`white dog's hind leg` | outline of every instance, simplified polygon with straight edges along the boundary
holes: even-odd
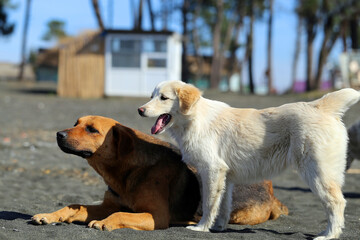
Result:
[[[328,219],[328,224],[326,230],[320,234],[316,239],[318,240],[338,238],[341,234],[344,226],[344,212],[346,201],[343,196],[341,189],[341,184],[334,180],[335,178],[331,178],[331,172],[324,172],[321,174],[319,174],[316,166],[312,167],[313,168],[308,167],[305,172],[300,173],[306,182],[307,182],[313,193],[317,195],[321,200],[326,210],[326,214]]]
[[[222,231],[226,229],[230,218],[230,214],[232,209],[232,196],[233,188],[234,184],[227,179],[226,180],[226,187],[225,192],[222,199],[220,209],[217,217],[216,218],[215,222],[211,229],[218,231]]]
[[[219,169],[220,168],[214,169],[207,165],[207,169],[199,169],[199,172],[202,183],[202,207],[203,213],[202,217],[200,221],[197,225],[193,226],[189,226],[186,228],[196,231],[203,231],[207,232],[212,226],[218,213],[223,195],[225,191],[227,168]]]

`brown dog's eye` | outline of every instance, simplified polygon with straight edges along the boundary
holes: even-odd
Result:
[[[163,101],[170,99],[169,98],[163,95],[161,95],[160,99]]]
[[[87,132],[92,133],[99,133],[99,131],[92,126],[87,126],[86,129]]]

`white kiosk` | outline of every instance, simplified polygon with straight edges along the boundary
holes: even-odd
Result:
[[[181,76],[181,39],[180,35],[170,32],[139,31],[141,32],[118,30],[108,30],[105,34],[105,96],[150,96],[153,89],[158,83],[167,80],[180,80]]]

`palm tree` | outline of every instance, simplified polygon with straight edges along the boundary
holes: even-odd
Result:
[[[151,30],[154,31],[155,31],[155,18],[152,6],[152,4],[151,0],[147,0],[148,7],[150,18],[151,26]]]
[[[52,20],[47,23],[47,30],[43,36],[42,39],[46,41],[54,40],[58,40],[67,36],[67,35],[64,29],[66,23],[60,20]]]
[[[8,0],[0,0],[0,36],[6,36],[12,34],[14,30],[15,26],[15,24],[13,23],[9,23],[8,20],[8,16],[6,11],[4,10],[7,8],[15,8],[15,6],[11,5],[10,1]]]
[[[92,6],[97,20],[99,28],[102,30],[104,30],[104,26],[101,16],[99,7],[98,0],[91,0]]]
[[[292,84],[291,91],[293,91],[296,83],[297,72],[297,68],[300,54],[301,48],[301,41],[303,24],[303,20],[299,14],[298,13],[297,17],[296,38],[295,49],[293,61],[292,66]]]
[[[26,46],[28,34],[29,22],[30,16],[30,12],[31,0],[27,0],[26,2],[25,13],[24,24],[22,40],[21,49],[21,62],[19,66],[19,71],[18,80],[22,81],[24,78],[24,71],[26,60]]]
[[[246,50],[248,58],[247,60],[248,66],[248,67],[249,89],[251,94],[254,94],[255,92],[255,87],[253,77],[253,67],[252,69],[253,61],[253,40],[254,22],[255,18],[254,13],[254,3],[251,1],[249,5],[249,17],[250,19],[249,24],[249,28],[247,38],[247,45]]]
[[[249,89],[251,94],[255,94],[255,86],[253,76],[253,53],[254,31],[254,24],[256,19],[261,17],[263,15],[264,9],[264,1],[260,0],[248,0],[247,2],[246,0],[247,8],[247,16],[249,19],[248,26],[248,30],[246,44],[246,51],[245,56],[247,56],[248,69]]]
[[[212,42],[213,48],[213,54],[211,67],[210,80],[210,87],[213,88],[217,88],[218,86],[219,81],[221,77],[221,63],[220,58],[221,50],[220,52],[221,38],[221,29],[223,21],[223,10],[224,12],[223,0],[220,0],[216,1],[216,19],[215,24],[213,30]]]
[[[304,20],[305,27],[306,33],[306,91],[310,91],[315,87],[314,84],[312,72],[313,62],[313,46],[315,38],[317,34],[317,29],[319,18],[320,0],[298,0],[298,4],[297,11]]]
[[[192,23],[191,36],[192,43],[194,50],[194,55],[197,67],[196,76],[195,75],[195,80],[197,80],[201,78],[203,74],[203,64],[204,66],[203,56],[201,56],[200,51],[201,43],[199,33],[199,28],[197,24],[198,19],[199,19],[202,6],[201,7],[202,3],[203,0],[196,0],[195,3],[193,11],[191,25]]]
[[[273,87],[272,68],[272,29],[273,9],[273,0],[268,0],[268,8],[269,13],[268,24],[268,30],[267,53],[267,67],[266,74],[268,81],[268,94],[272,94],[275,93],[275,89]]]
[[[190,1],[188,0],[184,0],[183,3],[182,10],[181,8],[182,16],[183,33],[182,48],[182,57],[181,62],[182,60],[182,65],[181,80],[185,82],[188,82],[189,78],[188,61],[187,62],[188,52],[187,53],[188,45],[188,17]]]

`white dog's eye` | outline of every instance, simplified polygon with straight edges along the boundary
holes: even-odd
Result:
[[[169,98],[163,95],[161,95],[160,99],[164,101],[165,100],[169,99]]]

